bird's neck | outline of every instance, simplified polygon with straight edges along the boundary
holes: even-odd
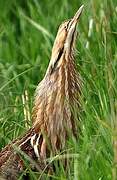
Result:
[[[75,102],[76,98],[76,94],[80,91],[79,81],[79,77],[76,72],[75,67],[74,60],[72,56],[68,58],[70,59],[63,59],[64,63],[57,70],[56,68],[56,73],[53,73],[50,77],[49,75],[44,78],[41,82],[37,88],[36,93],[34,107],[33,112],[33,116],[34,126],[36,127],[37,131],[40,129],[46,131],[46,132],[50,138],[53,143],[54,144],[57,140],[57,136],[60,139],[64,138],[66,135],[65,127],[69,128],[67,129],[72,129],[71,108],[70,106],[72,105],[71,103]]]

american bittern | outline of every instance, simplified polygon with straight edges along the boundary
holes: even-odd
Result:
[[[76,27],[83,8],[83,6],[81,6],[73,18],[61,24],[58,31],[53,47],[52,52],[50,63],[44,78],[39,84],[36,90],[33,112],[33,127],[21,138],[17,139],[10,144],[5,147],[0,154],[0,164],[1,168],[2,176],[6,178],[11,177],[11,179],[16,179],[18,173],[21,172],[24,167],[24,164],[22,159],[18,152],[14,150],[14,146],[16,146],[39,164],[40,169],[43,169],[46,157],[48,157],[47,153],[49,150],[49,157],[51,152],[55,153],[59,150],[64,149],[66,139],[68,135],[69,131],[75,136],[77,132],[76,131],[75,122],[73,116],[72,109],[71,111],[71,106],[79,106],[79,97],[81,90],[81,84],[80,75],[76,72],[74,56],[75,44],[76,39],[77,35]],[[50,147],[47,146],[49,141]]]

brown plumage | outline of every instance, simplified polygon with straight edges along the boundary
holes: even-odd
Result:
[[[73,115],[73,108],[79,107],[79,98],[81,91],[81,84],[80,75],[76,72],[74,55],[75,47],[75,42],[77,34],[76,30],[76,26],[82,11],[83,7],[82,5],[73,18],[61,24],[58,31],[57,36],[54,43],[52,51],[51,60],[44,78],[39,84],[36,90],[34,104],[32,119],[33,119],[33,127],[21,138],[17,139],[3,149],[0,154],[0,164],[2,177],[6,179],[17,179],[17,175],[24,169],[24,165],[22,155],[20,152],[26,153],[30,158],[29,160],[30,164],[34,164],[30,159],[34,160],[37,164],[37,170],[43,170],[46,164],[46,158],[52,154],[56,154],[56,153],[64,148],[65,144],[67,138],[69,133],[76,137],[77,131],[75,121]]]

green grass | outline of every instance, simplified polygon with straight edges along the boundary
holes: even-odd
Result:
[[[115,156],[114,151],[117,151],[113,145],[113,142],[117,141],[117,68],[117,5],[116,0],[78,0],[69,0],[45,0],[41,1],[37,0],[22,1],[24,0],[17,1],[13,0],[9,1],[5,1],[1,0],[0,3],[0,149],[8,143],[23,133],[31,123],[31,112],[34,92],[38,83],[43,77],[49,62],[51,50],[58,26],[62,21],[73,16],[73,15],[80,5],[84,4],[84,10],[78,28],[80,34],[78,38],[76,47],[79,53],[76,57],[78,68],[84,82],[82,100],[82,111],[80,114],[80,123],[81,131],[79,135],[79,142],[75,143],[69,140],[69,147],[73,149],[70,152],[72,156],[75,156],[71,162],[71,164],[67,173],[64,171],[62,167],[53,175],[53,179],[96,180],[107,180],[116,179],[117,175],[117,161],[115,164]],[[31,179],[37,179],[37,175],[29,170]],[[93,25],[89,34],[89,25],[92,20],[93,18]],[[30,122],[28,126],[26,122],[26,119]],[[47,174],[44,179],[48,178]]]

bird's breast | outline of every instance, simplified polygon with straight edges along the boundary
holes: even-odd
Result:
[[[33,111],[33,124],[37,130],[37,131],[41,130],[46,133],[46,134],[50,140],[51,139],[53,145],[55,145],[59,139],[64,141],[65,138],[68,130],[72,130],[72,122],[73,122],[71,110],[71,103],[75,96],[74,94],[76,91],[75,82],[77,85],[77,79],[75,78],[74,69],[72,69],[72,65],[70,70],[69,67],[66,63],[65,65],[59,68],[56,73],[51,75],[50,77],[48,76],[41,82],[37,88],[36,93],[34,106]]]

